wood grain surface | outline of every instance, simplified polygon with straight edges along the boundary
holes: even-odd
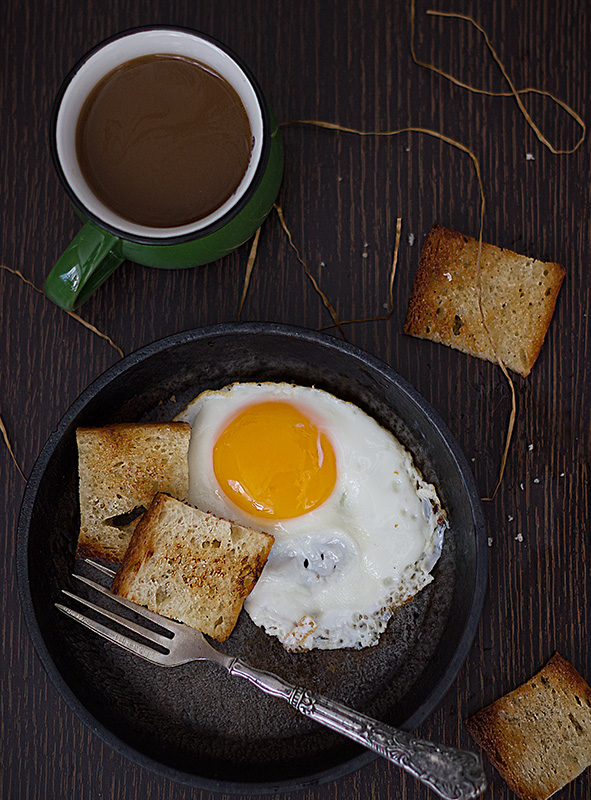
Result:
[[[417,388],[442,416],[468,457],[483,497],[494,487],[510,411],[509,386],[498,367],[441,346],[403,336],[402,325],[423,239],[434,221],[477,237],[480,201],[474,166],[466,153],[424,133],[364,137],[300,124],[295,120],[319,120],[367,131],[419,127],[437,130],[472,150],[480,163],[485,197],[484,240],[544,260],[563,263],[567,273],[546,342],[529,378],[514,377],[519,411],[504,478],[495,500],[484,503],[490,546],[489,585],[481,622],[469,656],[443,702],[417,732],[427,738],[476,750],[462,720],[536,672],[556,649],[591,680],[589,556],[590,368],[590,146],[588,136],[573,155],[555,155],[537,137],[512,98],[474,94],[412,61],[410,46],[410,3],[399,0],[199,0],[105,0],[101,2],[5,0],[0,5],[0,185],[1,189],[0,262],[39,286],[79,225],[51,164],[48,133],[52,101],[66,72],[92,45],[119,30],[147,23],[182,24],[223,40],[252,68],[283,126],[287,167],[278,201],[299,252],[342,320],[384,314],[398,217],[403,219],[391,319],[344,325],[347,339],[385,361]],[[109,748],[78,719],[47,678],[30,641],[20,609],[15,572],[16,527],[25,483],[0,439],[0,484],[4,489],[1,558],[2,701],[0,708],[2,795],[6,800],[209,799],[216,795],[175,784],[135,765]],[[416,1],[416,55],[472,85],[497,93],[508,88],[480,33],[467,22],[427,15],[429,8],[471,15],[486,31],[517,88],[533,87],[553,93],[589,123],[591,87],[591,8],[586,0]],[[120,357],[116,350],[9,271],[0,270],[0,412],[18,461],[27,476],[45,442],[79,392]],[[206,267],[175,271],[151,269],[127,263],[80,309],[80,316],[111,337],[127,353],[166,335],[199,326],[236,320],[250,244]],[[273,212],[264,224],[242,320],[285,322],[316,329],[332,322]],[[417,800],[435,796],[381,758],[353,775],[289,795],[307,800]],[[562,108],[546,96],[528,94],[523,101],[539,128],[558,150],[573,147],[582,130]],[[591,771],[556,795],[565,800],[591,797]],[[485,759],[490,785],[487,797],[504,800],[514,796]]]

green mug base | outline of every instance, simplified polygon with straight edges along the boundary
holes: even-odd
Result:
[[[126,240],[121,241],[121,252],[126,259],[145,266],[168,269],[187,268],[206,264],[219,260],[249,240],[263,223],[272,208],[277,196],[282,182],[284,161],[283,144],[278,129],[272,140],[267,168],[257,189],[250,200],[236,216],[221,228],[199,239],[183,243],[158,245],[137,243]]]
[[[121,238],[79,214],[86,223],[64,252],[46,279],[44,288],[48,298],[69,312],[83,304],[125,259],[144,266],[166,269],[188,268],[207,264],[221,259],[250,239],[266,219],[277,197],[283,177],[284,155],[282,138],[277,124],[271,113],[272,130],[268,161],[259,183],[252,195],[241,210],[219,229],[195,239],[176,243],[138,242]]]

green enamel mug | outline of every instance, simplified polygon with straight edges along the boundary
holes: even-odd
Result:
[[[189,29],[169,26],[149,26],[122,32],[101,43],[80,60],[64,81],[54,104],[51,127],[52,154],[57,173],[83,225],[56,263],[45,282],[45,291],[49,298],[65,310],[72,310],[84,303],[125,259],[144,266],[170,269],[194,267],[218,260],[246,242],[258,229],[270,211],[277,196],[283,175],[283,146],[279,128],[258,84],[248,68],[226,46],[206,35]],[[236,92],[246,112],[252,136],[251,150],[246,170],[234,191],[221,205],[201,218],[173,227],[151,227],[123,217],[106,205],[91,189],[83,175],[76,149],[76,130],[80,114],[89,95],[97,84],[114,70],[133,59],[163,54],[196,61],[225,79]]]

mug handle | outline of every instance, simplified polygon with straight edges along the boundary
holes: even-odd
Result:
[[[67,311],[72,311],[87,301],[94,292],[117,268],[125,260],[120,251],[121,240],[116,236],[102,229],[91,221],[87,221],[62,254],[45,281],[44,290],[47,296],[60,307]]]

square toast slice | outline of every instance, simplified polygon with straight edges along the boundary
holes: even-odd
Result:
[[[477,743],[483,747],[493,764],[514,792],[523,800],[545,800],[576,777],[591,764],[591,689],[573,666],[556,652],[545,667],[528,681],[466,720],[466,727]]]
[[[150,423],[120,423],[98,428],[79,428],[76,433],[78,453],[80,510],[81,524],[76,555],[117,563],[121,563],[140,514],[146,510],[157,492],[166,492],[183,501],[188,497],[188,453],[191,431],[188,423],[178,422]]]
[[[410,297],[404,333],[438,342],[480,358],[495,362],[497,358],[483,323],[478,301],[478,241],[435,223],[425,241]],[[483,242],[480,263],[482,309],[487,325],[505,366],[525,377],[529,374],[538,356],[551,320],[565,271],[560,264],[542,262]]]
[[[183,622],[220,641],[225,641],[234,629],[245,599],[254,587],[266,562],[275,537],[219,518],[159,493],[137,527],[112,586],[114,592],[163,616]]]

